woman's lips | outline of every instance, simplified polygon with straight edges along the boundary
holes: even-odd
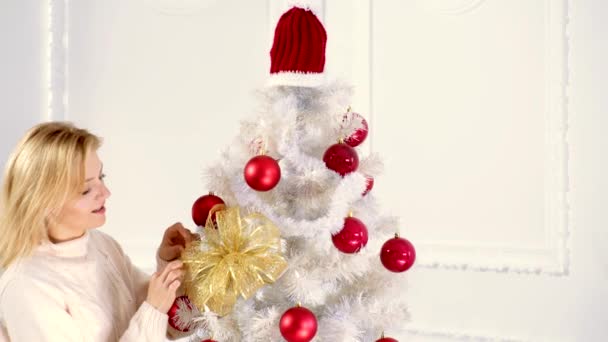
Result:
[[[98,214],[104,214],[106,210],[105,206],[100,207],[102,208],[93,211],[93,213]]]

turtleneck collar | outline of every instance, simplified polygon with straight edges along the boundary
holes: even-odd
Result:
[[[90,233],[87,229],[82,236],[75,239],[63,242],[55,243],[50,242],[52,241],[46,241],[39,245],[36,251],[43,254],[61,257],[78,257],[85,256],[87,252],[88,242],[90,237]]]

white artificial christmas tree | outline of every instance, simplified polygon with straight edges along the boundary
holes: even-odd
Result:
[[[399,225],[396,218],[381,215],[371,187],[381,170],[381,159],[374,154],[357,159],[354,147],[364,141],[367,134],[367,124],[362,116],[350,110],[351,88],[346,84],[327,80],[324,73],[326,33],[316,14],[304,5],[297,5],[285,13],[278,22],[271,52],[271,74],[269,85],[260,91],[261,108],[256,116],[243,122],[239,135],[223,152],[218,163],[207,171],[208,190],[217,196],[207,196],[193,206],[193,215],[198,225],[216,221],[209,219],[209,209],[223,200],[228,208],[238,207],[242,216],[257,212],[273,223],[280,233],[280,240],[275,252],[281,253],[286,263],[278,277],[260,288],[247,299],[239,298],[227,313],[215,312],[205,305],[193,310],[181,302],[177,313],[178,326],[186,326],[200,338],[212,338],[216,341],[310,341],[377,341],[384,331],[387,335],[403,327],[410,318],[404,301],[405,279],[403,271],[410,267],[416,257],[413,247],[407,240],[395,238]],[[298,327],[298,315],[290,316],[281,321],[282,315],[299,304],[314,314],[317,324],[316,332],[310,327]],[[397,245],[397,250],[385,251],[381,261],[381,250],[388,240]],[[223,215],[218,211],[217,230],[222,230]],[[213,238],[201,227],[202,240]],[[254,159],[263,152],[266,159]],[[286,320],[295,317],[296,322]]]

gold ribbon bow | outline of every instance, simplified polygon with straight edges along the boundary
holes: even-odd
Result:
[[[216,212],[217,229],[209,219],[200,241],[196,241],[189,245],[182,254],[181,259],[185,265],[186,273],[184,282],[186,294],[197,307],[202,310],[204,306],[221,316],[230,313],[239,295],[246,299],[250,298],[258,289],[265,285],[274,283],[287,268],[287,263],[281,254],[280,230],[268,219],[259,213],[253,213],[241,218],[239,207],[233,207]]]

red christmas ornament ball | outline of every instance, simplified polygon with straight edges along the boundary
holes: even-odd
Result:
[[[269,191],[277,185],[281,177],[281,170],[277,161],[271,157],[264,155],[260,155],[252,158],[246,165],[244,171],[244,177],[248,185],[255,190],[260,191]]]
[[[218,342],[216,340],[208,339],[204,340],[201,342]]]
[[[342,230],[336,234],[332,236],[332,240],[335,247],[343,253],[351,254],[359,252],[361,248],[367,244],[368,240],[368,232],[366,226],[358,219],[354,217],[347,217],[344,221],[344,225]]]
[[[197,226],[203,226],[206,224],[209,213],[215,205],[225,205],[224,201],[219,197],[210,193],[210,194],[199,197],[194,203],[192,207],[192,216],[193,220]],[[215,213],[213,213],[212,218],[214,221],[215,217]]]
[[[385,242],[381,249],[380,257],[383,265],[389,270],[393,272],[403,272],[408,270],[415,262],[416,255],[414,246],[407,240],[397,236]]]
[[[356,170],[357,170],[359,163],[358,155],[355,149],[344,143],[338,143],[329,147],[324,154],[323,159],[327,167],[343,176]]]
[[[378,342],[399,342],[399,341],[393,338],[388,337],[385,337],[381,338],[375,341]]]
[[[362,195],[363,196],[367,195],[373,188],[374,184],[374,178],[370,176],[366,176],[366,188]]]
[[[168,324],[175,329],[182,332],[189,332],[189,326],[183,327],[180,326],[176,323],[178,322],[177,315],[180,307],[179,303],[181,302],[186,305],[187,308],[191,310],[193,309],[193,305],[187,296],[178,296],[174,301],[171,307],[167,313],[168,317]]]
[[[286,311],[281,318],[280,323],[280,331],[283,337],[289,342],[307,342],[313,339],[317,331],[317,321],[315,316],[311,311],[304,307],[296,306]]]
[[[369,128],[367,121],[359,114],[354,112],[350,112],[344,116],[352,115],[353,119],[360,120],[363,126],[363,127],[357,129],[348,137],[343,141],[347,144],[352,147],[356,147],[364,142],[368,134]]]

